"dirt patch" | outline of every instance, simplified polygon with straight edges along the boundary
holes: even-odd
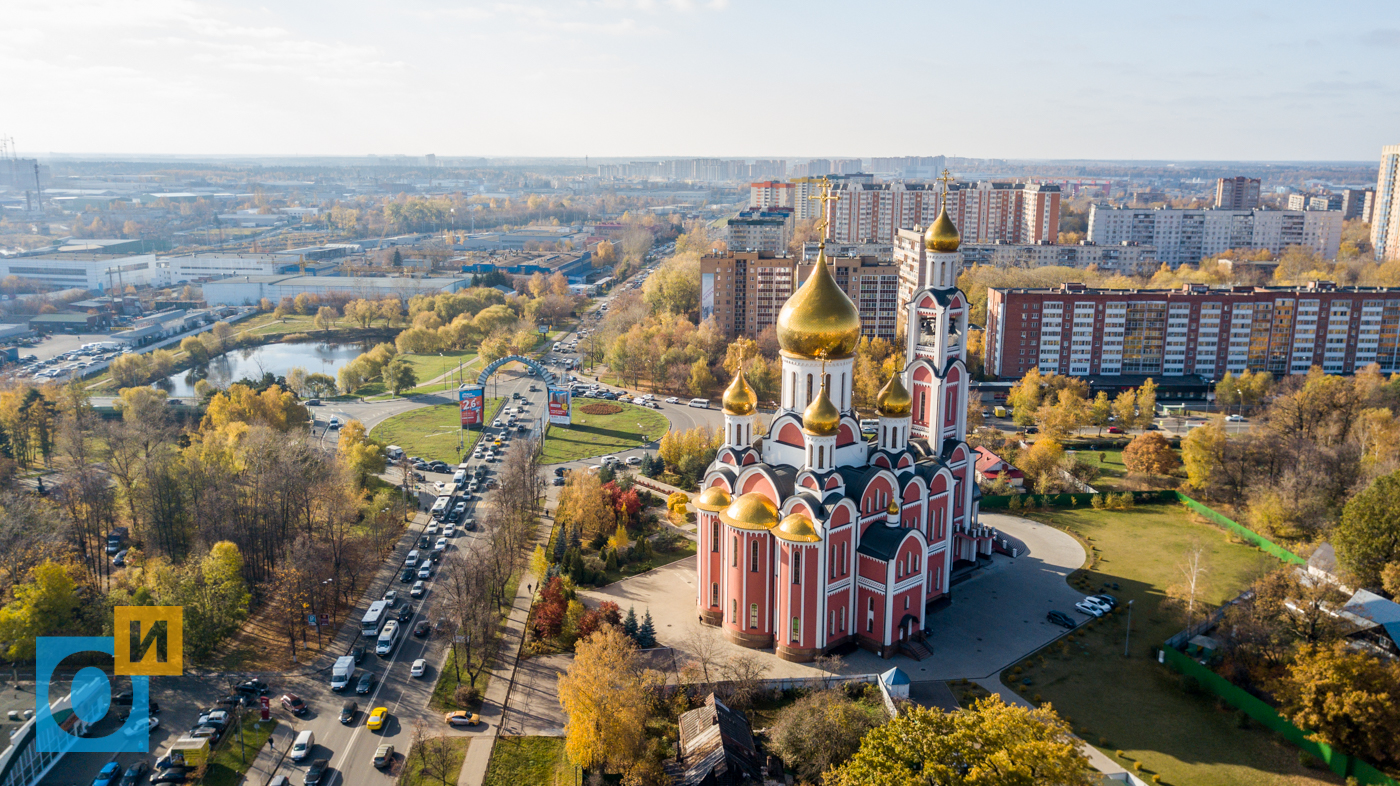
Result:
[[[579,406],[580,411],[592,415],[612,415],[623,411],[623,407],[617,404],[600,402]]]

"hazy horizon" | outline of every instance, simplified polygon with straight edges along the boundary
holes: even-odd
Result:
[[[10,0],[1,44],[0,133],[14,138],[20,151],[79,151],[68,155],[314,157],[365,156],[377,151],[498,158],[825,157],[932,155],[1023,160],[1348,162],[1375,160],[1382,145],[1400,143],[1400,4],[1373,2],[1331,6],[1299,3],[1181,4],[1166,10],[1098,2],[1069,6],[1005,2],[951,7],[907,0],[859,7],[837,2],[760,3],[737,0],[551,0],[481,3],[405,0],[390,8],[360,0],[325,7],[295,3],[273,7],[190,0]],[[784,149],[788,154],[753,155],[753,149]]]

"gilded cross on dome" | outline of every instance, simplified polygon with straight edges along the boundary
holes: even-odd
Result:
[[[820,193],[816,195],[809,195],[807,199],[821,202],[821,214],[816,224],[822,244],[824,245],[826,227],[830,224],[827,218],[827,204],[839,200],[839,195],[831,195],[832,185],[829,178],[823,177],[820,181]]]

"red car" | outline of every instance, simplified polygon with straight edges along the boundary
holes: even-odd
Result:
[[[287,693],[281,696],[280,703],[295,715],[299,716],[303,714],[307,711],[308,707],[305,701],[294,694]]]
[[[1109,426],[1107,429],[1107,433],[1114,434],[1120,434],[1124,433],[1122,428],[1115,426]]]

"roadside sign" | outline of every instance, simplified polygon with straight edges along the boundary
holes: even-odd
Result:
[[[261,709],[265,711],[270,708],[270,701],[269,697],[265,696],[260,696],[259,701]]]
[[[466,637],[462,635],[454,636],[454,642],[460,644],[466,643]]]
[[[317,616],[313,613],[307,614],[307,622],[309,626],[316,626],[317,622]]]
[[[320,627],[326,627],[330,625],[329,616],[327,613],[322,613],[320,616]]]

